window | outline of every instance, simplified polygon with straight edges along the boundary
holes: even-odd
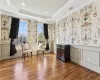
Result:
[[[44,35],[43,24],[42,23],[38,23],[38,31],[37,29],[38,33],[38,48],[41,49],[39,48],[43,49],[45,45],[45,40]]]
[[[27,34],[27,21],[21,20],[20,19],[19,30],[19,36],[25,36],[26,38]]]
[[[22,42],[27,42],[27,35],[28,31],[27,27],[28,25],[27,21],[23,20],[20,20],[19,29],[18,37],[21,41]]]

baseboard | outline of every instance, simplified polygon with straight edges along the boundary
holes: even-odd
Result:
[[[97,66],[90,63],[86,62],[82,60],[77,59],[73,57],[71,57],[71,61],[76,63],[89,69],[94,71],[98,73],[100,73],[100,66]]]
[[[12,59],[21,57],[23,56],[2,56],[1,60]]]

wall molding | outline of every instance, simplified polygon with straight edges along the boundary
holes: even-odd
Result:
[[[98,73],[100,73],[100,67],[98,66],[96,66],[92,64],[86,62],[82,60],[79,60],[75,58],[71,57],[71,61],[76,63],[82,66],[94,71]]]
[[[70,53],[74,56],[71,56],[71,61],[76,63],[87,68],[92,70],[98,73],[100,73],[100,48],[94,47],[81,46],[77,46],[73,45],[75,46],[71,45],[71,49],[75,49],[73,54],[73,51]],[[80,57],[80,59],[75,57],[79,55],[78,54],[82,55]],[[77,50],[80,50],[80,52],[77,52]],[[90,60],[91,61],[88,61],[88,57]],[[85,52],[84,53],[84,51],[85,51]]]

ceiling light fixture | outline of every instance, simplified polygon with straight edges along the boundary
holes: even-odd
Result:
[[[48,12],[49,11],[45,11],[46,15]]]
[[[74,7],[70,7],[69,10],[72,10],[73,8]]]
[[[25,3],[22,3],[22,6],[25,6]]]

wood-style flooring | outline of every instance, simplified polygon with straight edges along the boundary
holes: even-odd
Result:
[[[0,63],[0,80],[100,80],[100,74],[94,72],[83,67],[71,62],[63,63],[62,61],[58,60],[54,54],[47,54],[49,55],[45,55],[44,58],[40,55],[37,60],[37,56],[33,56],[31,60],[31,58],[26,58],[26,60],[25,61],[20,58],[8,60],[2,61]]]

